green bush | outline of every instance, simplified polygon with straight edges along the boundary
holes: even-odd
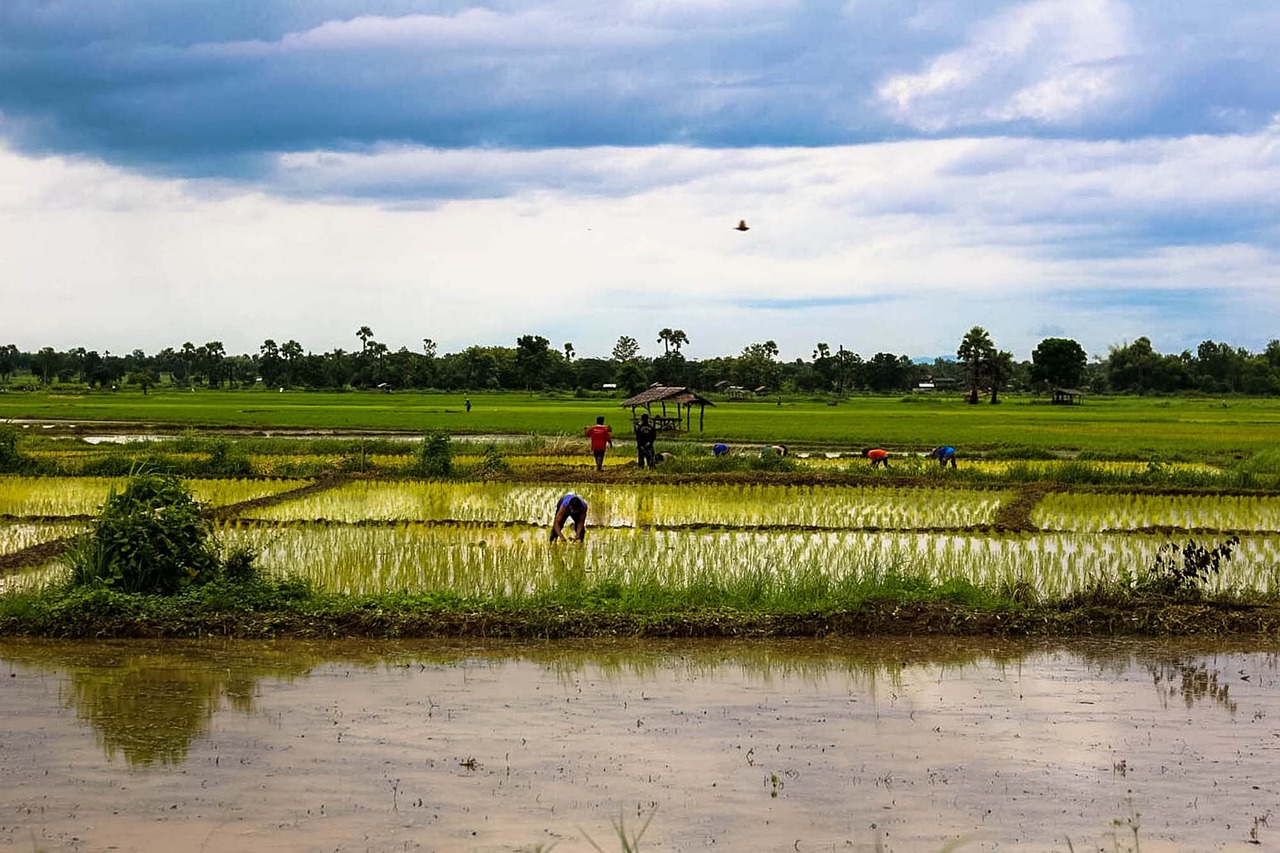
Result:
[[[202,516],[202,507],[176,476],[157,473],[146,473],[133,475],[120,492],[113,489],[93,523],[90,532],[68,557],[74,585],[104,585],[121,592],[171,595],[188,587],[207,583],[225,574],[242,579],[254,573],[252,554],[237,552],[223,562],[208,521]]]
[[[482,458],[471,470],[470,475],[473,479],[484,480],[502,476],[510,473],[510,465],[496,444],[489,444],[483,452]]]
[[[451,445],[449,434],[440,430],[430,430],[425,433],[419,453],[415,472],[424,477],[439,478],[449,477],[453,470]]]
[[[30,466],[30,458],[18,451],[18,431],[7,425],[0,425],[0,473],[15,473],[27,470]]]

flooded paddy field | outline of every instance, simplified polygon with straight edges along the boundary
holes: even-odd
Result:
[[[612,824],[622,819],[628,837],[645,827],[643,850],[1254,850],[1280,846],[1280,642],[1253,639],[1200,644],[1125,640],[1064,644],[881,639],[871,641],[568,643],[555,644],[150,642],[74,643],[0,640],[0,786],[0,847],[22,850],[558,850],[622,850]]]

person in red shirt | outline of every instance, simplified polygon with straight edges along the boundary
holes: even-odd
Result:
[[[596,418],[596,425],[584,429],[584,434],[590,439],[591,449],[594,456],[598,471],[602,470],[605,456],[606,446],[613,447],[611,428],[604,423],[605,419],[602,415]]]
[[[876,448],[863,451],[862,455],[871,460],[872,469],[882,464],[886,469],[889,468],[889,453],[882,449]]]

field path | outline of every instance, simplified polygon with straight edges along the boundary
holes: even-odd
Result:
[[[994,524],[996,530],[1012,532],[1035,532],[1039,529],[1032,519],[1032,514],[1044,495],[1053,490],[1053,486],[1045,483],[1032,483],[1020,486],[1014,499],[1006,503],[997,511]]]

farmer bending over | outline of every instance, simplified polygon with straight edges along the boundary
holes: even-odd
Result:
[[[583,541],[585,537],[585,532],[587,512],[587,504],[582,498],[572,493],[565,495],[557,502],[550,535],[550,541],[554,542],[558,539],[568,541],[563,532],[563,528],[566,522],[571,520],[576,531],[576,541]]]
[[[940,466],[945,468],[949,463],[952,468],[956,468],[956,451],[954,447],[950,446],[940,446],[933,449],[929,455],[929,459],[935,459],[939,462]]]
[[[889,453],[883,449],[877,448],[863,451],[862,455],[871,460],[871,467],[874,469],[882,464],[886,469],[890,467],[889,462]]]

